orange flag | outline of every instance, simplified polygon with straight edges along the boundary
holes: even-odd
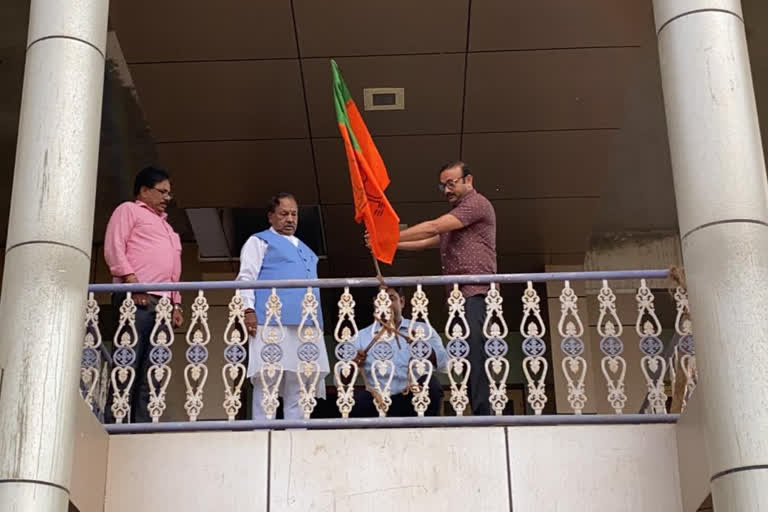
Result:
[[[384,192],[390,182],[385,165],[349,92],[336,63],[333,59],[331,63],[332,69],[335,107],[339,129],[343,138],[348,162],[355,206],[355,221],[359,223],[364,222],[370,237],[370,243],[373,254],[378,260],[388,264],[392,263],[399,239],[399,218],[387,199]]]

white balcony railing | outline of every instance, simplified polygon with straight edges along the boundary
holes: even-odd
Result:
[[[686,289],[672,286],[675,306],[674,335],[666,344],[662,339],[662,327],[648,280],[668,278],[668,270],[648,271],[590,272],[387,278],[387,286],[416,286],[410,299],[412,324],[404,338],[411,350],[406,377],[415,419],[387,419],[394,373],[393,344],[399,342],[393,330],[391,300],[382,288],[375,297],[373,321],[376,334],[363,356],[372,358],[372,379],[365,379],[361,370],[359,348],[354,343],[361,330],[353,289],[380,285],[375,279],[325,279],[248,282],[244,281],[90,285],[80,383],[84,399],[102,420],[109,419],[111,432],[158,428],[169,401],[167,391],[172,378],[184,380],[184,407],[189,423],[196,422],[205,404],[217,404],[228,423],[246,422],[248,428],[293,425],[275,420],[280,383],[286,370],[295,371],[300,385],[300,405],[305,421],[294,424],[360,425],[349,417],[355,407],[355,390],[362,382],[372,395],[380,418],[368,420],[364,424],[450,424],[499,422],[503,417],[508,398],[510,328],[506,321],[510,308],[521,308],[522,318],[519,326],[524,396],[535,423],[553,399],[552,376],[565,383],[569,412],[580,422],[598,421],[581,416],[589,402],[608,404],[616,422],[635,420],[637,411],[628,410],[627,375],[642,375],[645,414],[667,415],[670,390],[681,389],[682,409],[696,387],[695,351]],[[325,341],[312,288],[338,289],[336,323],[327,329],[333,336],[337,361],[331,368],[339,420],[312,420],[317,401],[315,384],[320,376],[318,356]],[[137,309],[132,294],[158,290],[197,291],[181,348],[172,325],[173,307],[168,297],[159,297],[154,308],[155,320],[148,342],[149,364],[144,375],[139,369],[140,334],[136,331]],[[296,368],[284,368],[282,306],[277,291],[282,288],[307,289],[302,305]],[[430,402],[430,376],[438,372],[427,341],[433,331],[441,333],[447,353],[443,381],[453,418],[423,418]],[[491,287],[485,298],[484,346],[469,346],[470,331],[460,284],[488,283]],[[265,311],[258,312],[263,349],[260,354],[248,354],[244,304],[240,289],[271,289]],[[244,405],[248,356],[261,358],[259,375],[264,393],[258,399],[267,415],[267,422],[236,420]],[[585,357],[585,333],[590,326],[579,310],[579,299],[571,283],[590,280],[595,284],[598,319],[593,327],[601,357]],[[96,292],[124,293],[111,350],[104,349]],[[468,386],[470,372],[486,372],[489,396],[493,418],[466,417],[470,401]],[[206,291],[235,289],[228,306],[228,320],[223,332],[211,332]],[[140,379],[148,379],[150,425],[130,424],[132,396]],[[559,284],[559,318],[545,322],[535,282]],[[429,311],[442,306],[428,303],[425,286],[448,285],[447,320],[441,326],[431,324]],[[636,282],[634,318],[620,318],[612,282]],[[507,283],[525,284],[520,304],[515,305],[502,298],[501,286]],[[585,378],[589,374],[605,383],[603,396],[587,396]],[[174,353],[187,359],[182,375],[174,375],[169,364]],[[635,363],[623,357],[627,343],[636,343],[642,356]],[[209,358],[216,343],[225,360],[222,368],[213,368]],[[470,350],[484,350],[484,367],[471,366]],[[221,379],[223,393],[216,397],[205,391],[213,379]],[[202,429],[199,423],[185,427],[175,423],[173,428]],[[633,323],[633,331],[623,327]]]

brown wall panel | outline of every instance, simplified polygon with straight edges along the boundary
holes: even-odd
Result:
[[[228,207],[261,208],[276,192],[287,191],[294,193],[301,202],[309,204],[317,203],[317,192],[309,140],[274,140],[270,141],[254,141],[160,144],[159,149],[161,161],[173,174],[177,203],[183,207]]]
[[[212,2],[201,0],[132,0],[110,2],[110,20],[117,33],[128,62],[190,61],[201,60],[274,58],[289,58],[297,55],[290,0],[219,0]]]
[[[387,167],[391,182],[386,194],[390,201],[404,202],[413,201],[441,201],[442,197],[436,186],[438,182],[437,171],[443,163],[458,158],[459,150],[459,135],[447,135],[443,136],[406,136],[378,137],[375,141],[378,149]],[[332,139],[315,139],[314,144],[321,193],[325,203],[352,203],[348,167],[342,142],[340,136]]]
[[[308,134],[298,61],[272,61],[221,62],[133,65],[131,71],[135,81],[140,101],[147,116],[153,137],[160,142],[176,141],[275,138],[305,138]]]
[[[447,134],[460,132],[463,84],[464,80],[464,55],[443,55],[345,58],[337,61],[358,108],[363,109],[363,88],[400,87],[405,88],[405,111],[376,111],[362,112],[372,135]],[[313,137],[335,137],[339,135],[333,104],[331,73],[329,59],[306,59],[303,64],[312,133]]]
[[[552,51],[506,52],[470,54],[468,64],[467,92],[464,129],[468,132],[545,130],[597,128],[619,128],[622,124],[627,71],[637,54],[634,48],[622,49],[592,49]]]
[[[497,217],[497,250],[500,254],[531,253],[565,253],[584,252],[587,247],[588,239],[591,233],[593,218],[599,199],[595,198],[554,198],[546,199],[498,200],[493,202]]]
[[[539,1],[523,0],[472,0],[470,51],[505,50],[639,45],[643,40],[653,36],[653,22],[650,0],[543,0]]]
[[[466,47],[468,0],[392,0],[388,2],[362,2],[358,0],[335,0],[331,2],[319,2],[315,0],[294,0],[300,48],[303,57],[321,57],[404,54],[439,52],[464,52]]]
[[[484,134],[468,134],[464,136],[463,149],[464,161],[474,170],[476,186],[491,199],[553,197],[600,196],[600,178],[611,171],[616,131],[610,130],[593,131],[541,132]]]

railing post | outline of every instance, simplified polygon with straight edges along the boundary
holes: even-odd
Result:
[[[741,7],[739,0],[654,0],[661,71],[678,215],[692,319],[697,339],[698,385],[709,452],[714,508],[718,510],[768,510],[768,440],[764,432],[768,421],[768,352],[765,345],[768,334],[768,294],[768,186]]]
[[[68,501],[78,395],[79,367],[84,330],[86,291],[90,267],[104,72],[108,2],[97,0],[31,0],[22,100],[0,310],[0,342],[5,368],[0,403],[0,502],[4,511],[65,511]]]

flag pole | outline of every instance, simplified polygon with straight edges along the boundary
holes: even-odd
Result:
[[[390,307],[389,320],[385,323],[381,321],[381,319],[376,319],[383,328],[380,332],[387,331],[393,334],[395,342],[396,342],[399,350],[400,348],[399,334],[393,323],[394,313],[391,305]],[[371,254],[376,272],[376,277],[379,282],[380,288],[382,290],[386,290],[387,286],[382,275],[379,263],[371,247],[370,246]],[[366,354],[368,350],[373,344],[373,340],[365,350]]]
[[[386,285],[383,278],[378,260],[371,250],[371,255],[373,259],[375,269],[376,273],[376,278],[378,279],[381,288],[386,288]]]

